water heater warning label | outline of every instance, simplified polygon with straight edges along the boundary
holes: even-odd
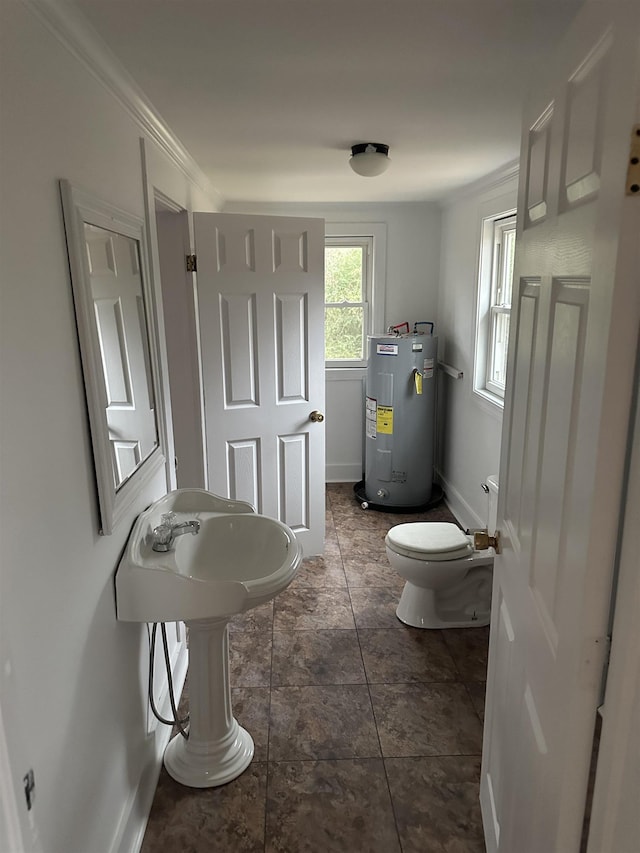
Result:
[[[423,375],[423,379],[429,379],[433,378],[434,374],[434,358],[424,358]]]
[[[393,434],[393,407],[378,406],[377,411],[377,432],[383,434]]]
[[[377,402],[375,398],[366,397],[366,436],[375,440],[377,432],[376,426],[377,410]]]

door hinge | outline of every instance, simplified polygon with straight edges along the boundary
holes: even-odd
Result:
[[[192,254],[190,255],[186,255],[186,268],[187,272],[197,272],[197,255]]]
[[[626,195],[636,195],[640,196],[640,123],[633,127],[632,131],[626,182]]]

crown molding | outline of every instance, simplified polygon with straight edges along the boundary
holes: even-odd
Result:
[[[511,180],[518,177],[519,173],[519,159],[511,161],[494,171],[453,191],[438,202],[441,207],[446,207],[459,201],[481,193],[496,189]]]
[[[56,38],[110,93],[134,120],[145,134],[155,143],[187,179],[208,195],[220,210],[224,204],[224,199],[159,114],[133,78],[99,35],[79,12],[63,0],[22,0]]]

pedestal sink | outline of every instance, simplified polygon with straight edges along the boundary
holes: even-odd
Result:
[[[154,503],[136,519],[116,575],[117,618],[124,621],[151,622],[185,621],[189,629],[189,692],[190,720],[188,741],[178,734],[170,742],[163,757],[168,773],[180,783],[193,787],[210,787],[225,784],[240,775],[252,761],[254,746],[250,734],[237,723],[232,712],[229,673],[228,620],[273,598],[291,583],[302,560],[302,548],[286,524],[256,513],[248,503],[223,499],[202,489],[175,490]],[[154,531],[161,523],[163,514],[174,512],[177,523],[198,520],[199,533],[176,537],[173,549],[160,554],[153,549]]]

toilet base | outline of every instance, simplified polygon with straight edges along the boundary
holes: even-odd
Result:
[[[475,577],[475,581],[484,581],[484,587],[489,589],[489,597],[483,596],[476,600],[469,601],[468,590],[466,596],[460,587],[468,587],[464,582],[455,590],[448,590],[443,594],[437,594],[434,590],[419,587],[409,581],[406,582],[396,611],[397,618],[408,626],[426,629],[458,628],[467,627],[482,627],[488,625],[490,620],[490,608],[491,570],[485,570],[482,578]]]

